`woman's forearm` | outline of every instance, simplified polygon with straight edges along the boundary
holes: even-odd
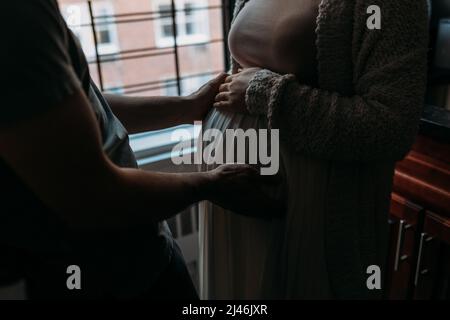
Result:
[[[323,83],[328,85],[316,88],[299,83],[293,75],[282,75],[266,70],[259,71],[254,77],[247,89],[246,104],[249,112],[253,114],[266,114],[270,124],[280,129],[280,136],[290,143],[292,148],[302,154],[317,158],[339,161],[396,161],[405,156],[412,144],[417,130],[424,101],[426,82],[428,32],[427,23],[427,14],[422,3],[417,2],[413,7],[408,1],[386,1],[383,8],[386,12],[390,12],[390,19],[385,19],[382,30],[365,32],[358,41],[354,41],[355,51],[353,82],[346,85],[346,89],[338,90],[336,84],[340,83],[339,74],[335,74],[334,87],[330,85],[330,75],[321,74]],[[363,31],[366,27],[366,19],[358,19],[354,29]],[[374,42],[373,32],[381,33],[378,40]],[[408,29],[402,29],[407,23]],[[408,21],[416,21],[409,25]]]
[[[269,126],[280,130],[280,137],[291,144],[292,149],[299,153],[322,159],[341,161],[361,161],[368,162],[384,160],[389,161],[396,161],[405,156],[413,142],[422,107],[425,84],[418,76],[416,82],[410,81],[411,86],[395,87],[396,78],[386,79],[386,82],[372,85],[378,85],[379,90],[366,92],[349,96],[343,96],[338,93],[310,87],[297,82],[293,79],[282,81],[289,76],[273,75],[268,74],[250,87],[251,95],[247,95],[247,103],[251,114],[267,114]],[[415,64],[418,68],[422,67],[420,59],[411,59],[410,62]],[[283,92],[279,96],[276,92]],[[411,78],[416,77],[410,73]]]

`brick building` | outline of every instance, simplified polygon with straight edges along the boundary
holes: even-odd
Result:
[[[224,70],[221,0],[176,0],[174,13],[172,9],[171,0],[93,0],[91,9],[87,0],[58,0],[61,11],[71,29],[79,38],[90,64],[91,75],[94,80],[104,91],[134,95],[178,95],[176,57],[178,61],[178,74],[181,80],[180,87],[182,96],[190,93],[217,73]],[[177,39],[175,47],[172,12],[176,16]],[[101,62],[97,64],[97,55]],[[92,25],[93,20],[96,37]]]

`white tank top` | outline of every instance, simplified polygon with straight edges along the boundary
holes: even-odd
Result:
[[[252,67],[262,67],[283,74],[291,73],[297,75],[298,80],[307,84],[315,83],[317,76],[316,47],[315,43],[316,39],[316,21],[320,0],[285,0],[281,1],[267,0],[250,0],[244,7],[237,17],[230,31],[229,38],[230,51],[235,59],[243,68]]]

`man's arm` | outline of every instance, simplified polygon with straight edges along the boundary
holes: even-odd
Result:
[[[105,96],[113,112],[125,126],[130,134],[154,130],[157,130],[182,124],[192,124],[197,120],[202,120],[208,111],[212,106],[220,85],[224,80],[227,74],[220,74],[193,94],[186,97],[132,97],[106,94]]]
[[[231,166],[224,170],[206,173],[174,174],[149,172],[136,169],[124,169],[116,166],[103,154],[98,126],[87,99],[82,91],[78,90],[75,94],[66,97],[57,106],[49,108],[47,112],[27,120],[22,120],[8,127],[0,128],[0,155],[45,205],[61,215],[74,228],[117,228],[165,219],[175,214],[188,205],[199,200],[209,199],[247,213],[253,210],[260,215],[278,208],[261,194],[253,191],[258,189],[262,178],[247,166]],[[240,200],[243,188],[256,195],[247,199],[252,206],[241,205]]]

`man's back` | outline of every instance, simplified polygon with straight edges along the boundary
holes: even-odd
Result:
[[[81,233],[71,231],[61,219],[40,200],[0,157],[0,202],[3,207],[0,214],[0,250],[8,251],[10,258],[19,262],[7,264],[22,268],[21,273],[31,279],[46,279],[47,293],[51,295],[74,296],[66,288],[66,268],[72,264],[82,265],[85,283],[82,295],[99,297],[115,294],[116,289],[123,295],[133,295],[148,288],[169,262],[172,248],[172,238],[166,224],[146,224],[127,230],[109,232],[97,231]],[[87,97],[98,122],[104,152],[112,162],[121,167],[137,168],[135,159],[128,142],[128,134],[120,122],[113,114],[106,101],[90,78],[88,65],[77,40],[67,27],[54,0],[19,0],[5,2],[1,11],[2,37],[8,46],[1,54],[1,66],[6,82],[5,90],[7,103],[2,103],[0,110],[0,127],[8,127],[45,113],[64,98],[82,88]],[[33,283],[29,282],[31,293],[44,297],[46,292],[33,292]],[[58,132],[63,137],[71,132]],[[65,155],[61,154],[60,161],[65,162]]]

